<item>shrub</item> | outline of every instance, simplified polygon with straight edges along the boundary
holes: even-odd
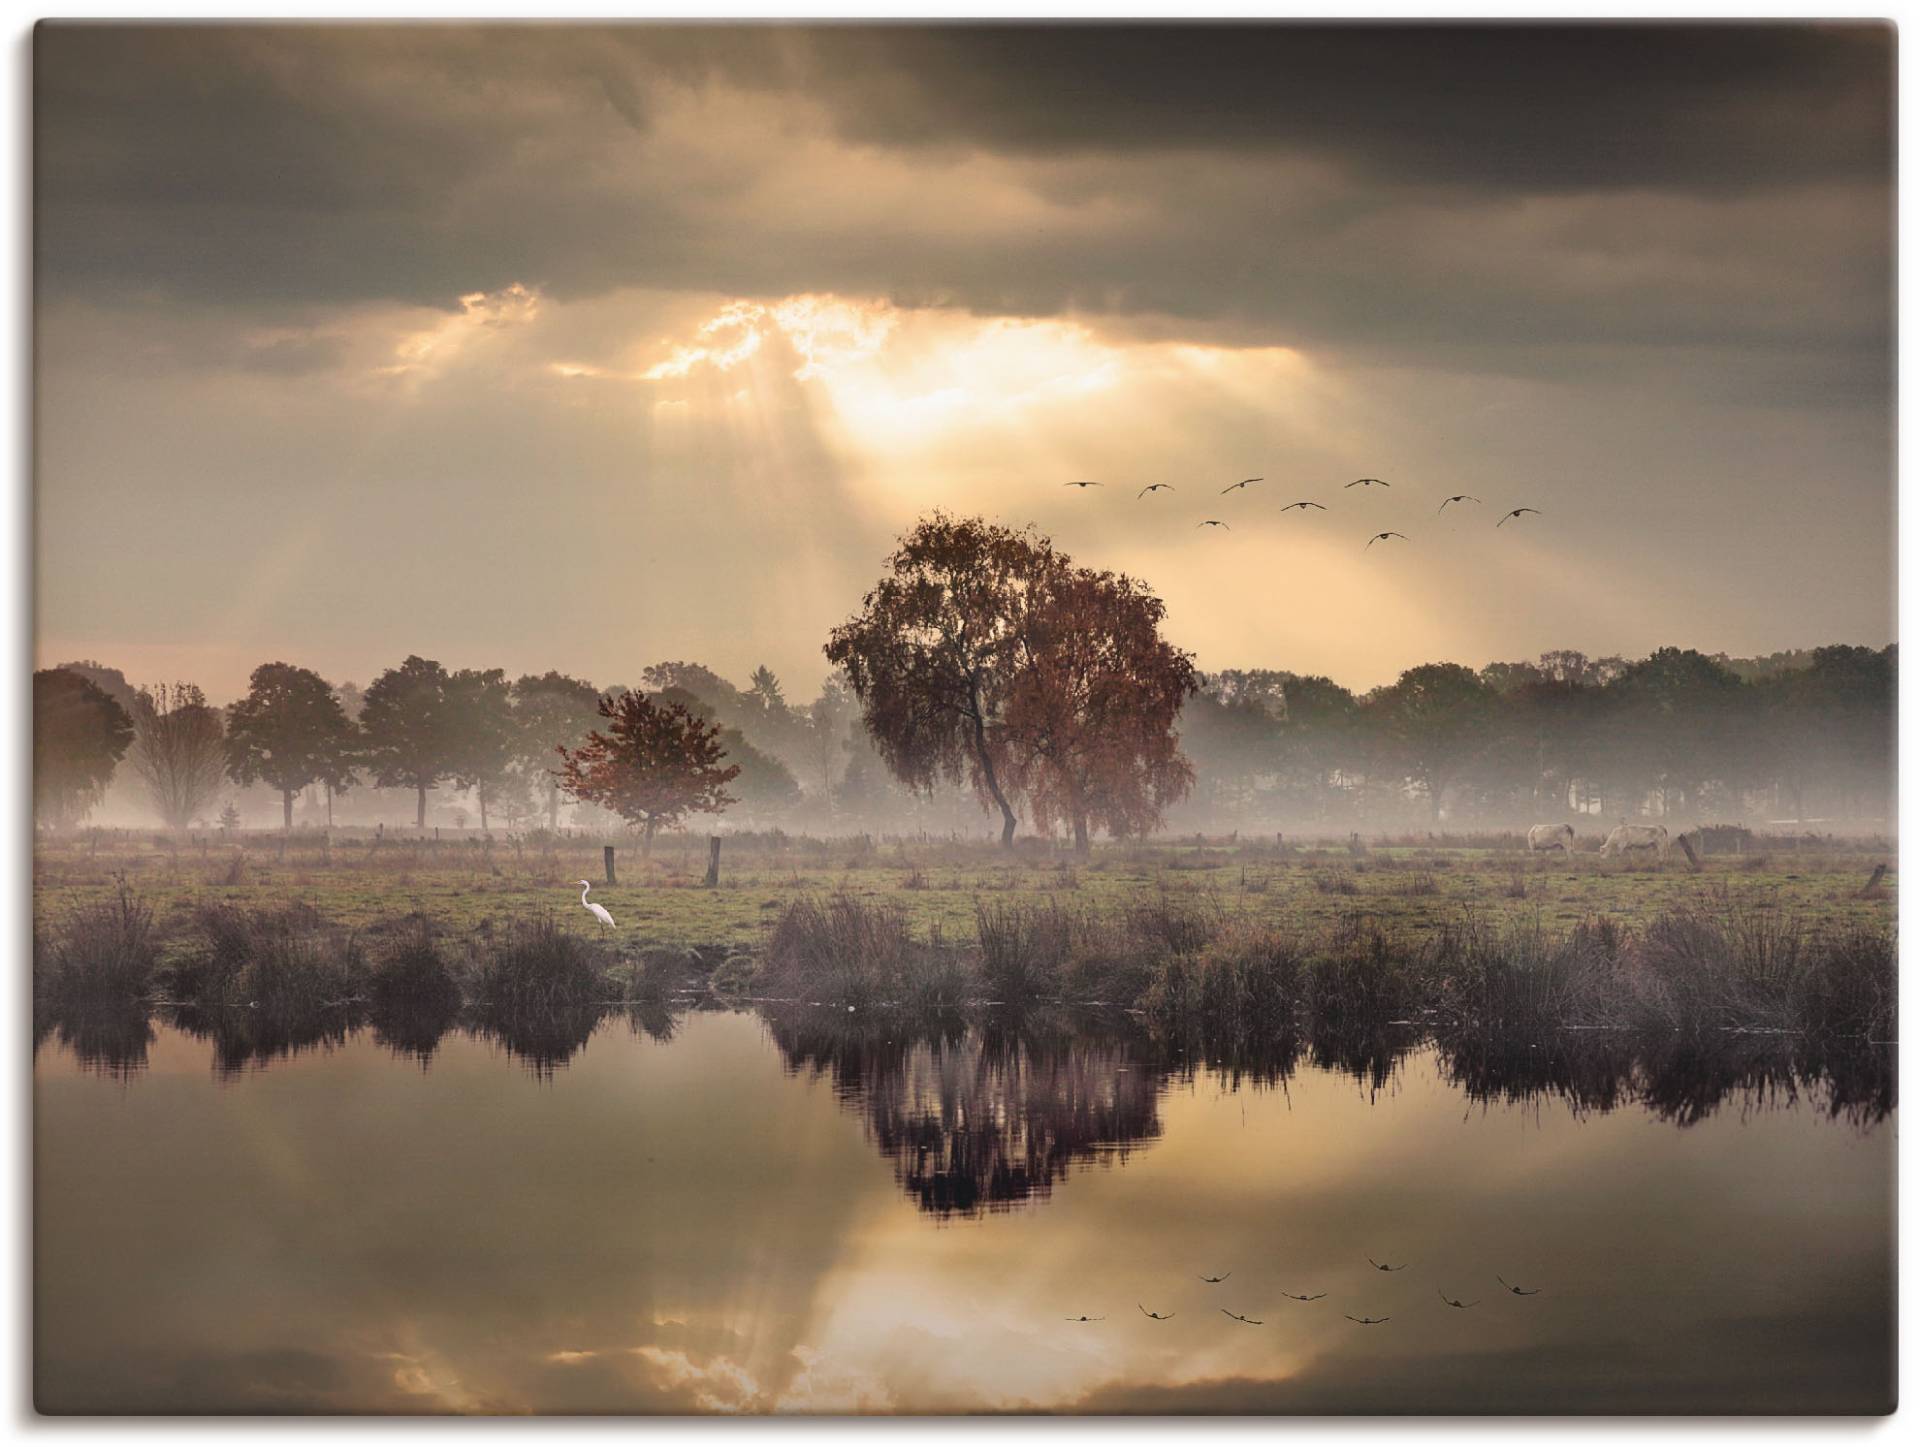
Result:
[[[460,1004],[460,986],[442,956],[430,929],[424,921],[413,921],[383,950],[368,979],[368,993],[376,1011],[386,1014],[409,1011],[422,1011],[438,1014],[450,1012]]]
[[[101,903],[80,907],[59,924],[45,941],[36,941],[35,964],[46,963],[36,971],[36,987],[54,1000],[69,1003],[127,1003],[147,996],[159,954],[151,910],[120,878],[114,896]]]
[[[1043,995],[1057,994],[1073,945],[1073,918],[1052,899],[1042,905],[976,900],[976,933],[984,985],[996,1000],[1019,1002]]]
[[[768,941],[763,978],[777,993],[808,996],[839,1003],[859,1003],[898,997],[915,947],[903,917],[897,910],[869,905],[842,891],[823,900],[811,897],[794,900],[781,911]]]
[[[497,1012],[547,1011],[601,1001],[618,991],[605,975],[608,959],[604,945],[564,928],[551,912],[511,922],[482,945],[473,979],[476,997]]]

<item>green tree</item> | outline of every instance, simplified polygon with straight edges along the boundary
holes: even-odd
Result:
[[[34,805],[36,817],[57,829],[79,821],[104,792],[117,764],[132,743],[135,728],[125,709],[94,682],[62,667],[33,674],[33,731]]]
[[[1441,819],[1446,788],[1476,760],[1487,741],[1495,694],[1472,670],[1453,663],[1426,664],[1404,672],[1394,684],[1376,692],[1369,701],[1367,710],[1376,724],[1386,760],[1426,793],[1433,820]]]
[[[548,830],[556,830],[563,796],[555,769],[557,750],[576,747],[590,734],[599,716],[600,693],[588,682],[554,671],[539,675],[523,675],[511,685],[518,766],[536,793],[546,812]]]
[[[512,687],[501,669],[482,670],[462,669],[448,675],[446,697],[451,716],[451,749],[447,771],[458,785],[475,790],[482,832],[488,832],[490,809],[507,786],[508,773],[520,746],[512,703]]]
[[[260,781],[281,792],[284,828],[291,829],[294,796],[315,783],[326,785],[332,793],[345,790],[354,780],[353,755],[355,732],[331,686],[314,671],[282,662],[259,665],[251,674],[248,694],[228,709],[226,737],[227,773],[242,786]]]
[[[362,757],[379,786],[412,788],[417,795],[416,827],[425,830],[426,794],[455,773],[459,743],[459,719],[448,672],[436,661],[410,655],[399,667],[381,673],[365,691],[360,724],[364,741]]]

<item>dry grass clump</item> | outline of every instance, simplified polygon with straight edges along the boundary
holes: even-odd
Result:
[[[126,1003],[145,998],[151,986],[160,950],[152,910],[129,887],[122,877],[112,898],[78,909],[59,922],[45,938],[36,936],[34,954],[34,993],[64,1003]]]
[[[780,912],[770,935],[758,981],[773,994],[855,1005],[914,1000],[929,1004],[960,1001],[972,993],[973,982],[954,952],[937,937],[923,944],[913,939],[902,913],[892,906],[870,904],[841,891],[824,899],[808,897],[793,901]]]
[[[1006,1001],[1024,1001],[1058,994],[1073,947],[1076,933],[1074,918],[1052,898],[1043,904],[976,900],[976,937],[982,981],[993,998]]]
[[[610,960],[605,945],[563,927],[551,912],[511,921],[479,946],[470,984],[476,1000],[498,1013],[544,1012],[587,1005],[619,995],[620,987],[606,976]]]

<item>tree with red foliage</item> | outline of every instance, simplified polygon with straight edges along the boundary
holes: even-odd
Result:
[[[612,810],[641,831],[645,854],[659,828],[672,827],[690,813],[717,813],[736,801],[724,789],[740,772],[738,765],[721,765],[726,753],[719,740],[720,726],[700,718],[678,702],[658,702],[636,691],[615,699],[601,698],[598,712],[609,723],[606,732],[591,731],[578,750],[557,746],[563,765],[553,773],[563,791],[574,799]]]
[[[1125,575],[1066,567],[1049,573],[1030,602],[1021,639],[1020,665],[1004,711],[1003,732],[1016,776],[1040,828],[1067,825],[1080,852],[1090,848],[1090,830],[1099,826],[1115,837],[1146,834],[1158,825],[1166,807],[1189,793],[1194,771],[1180,750],[1175,725],[1184,702],[1197,688],[1192,657],[1159,636],[1165,605],[1139,582]]]

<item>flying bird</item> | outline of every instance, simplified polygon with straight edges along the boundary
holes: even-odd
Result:
[[[1370,548],[1374,543],[1392,538],[1399,538],[1407,541],[1406,535],[1396,532],[1388,531],[1376,534],[1367,541],[1366,548]]]
[[[1104,485],[1096,481],[1070,481],[1062,485],[1068,487],[1084,488]]]
[[[1325,1298],[1326,1293],[1306,1294],[1295,1294],[1282,1291],[1282,1295],[1292,1300],[1300,1302],[1309,1302]]]
[[[1223,489],[1221,496],[1234,490],[1243,489],[1252,483],[1263,481],[1262,477],[1253,477],[1242,480]]]
[[[1367,1325],[1382,1324],[1391,1320],[1390,1318],[1380,1318],[1356,1317],[1349,1314],[1344,1318],[1358,1324]]]
[[[1281,508],[1282,512],[1291,510],[1313,508],[1319,510],[1327,510],[1323,505],[1309,501],[1299,501]]]
[[[1151,493],[1161,490],[1176,490],[1170,484],[1160,483],[1146,486],[1137,495],[1137,499]]]
[[[1392,1272],[1405,1269],[1405,1262],[1398,1266],[1386,1265],[1373,1260],[1369,1255],[1368,1258],[1369,1264],[1374,1266],[1378,1270],[1385,1272]]]
[[[1541,1294],[1541,1289],[1524,1289],[1505,1282],[1503,1277],[1496,1275],[1496,1280],[1511,1293],[1517,1296],[1528,1296]]]
[[[1170,1319],[1177,1314],[1173,1313],[1162,1314],[1160,1313],[1149,1311],[1142,1305],[1138,1307],[1144,1315],[1150,1319],[1157,1321],[1162,1321]]]
[[[1353,486],[1371,486],[1376,485],[1389,488],[1391,484],[1377,478],[1367,477],[1356,480],[1345,485],[1349,489]]]
[[[1219,520],[1206,520],[1196,525],[1197,528],[1212,527],[1217,527],[1227,530],[1231,530],[1228,524]]]
[[[1220,1308],[1221,1312],[1236,1320],[1246,1324],[1259,1325],[1265,1324],[1262,1320],[1258,1320]]]
[[[614,926],[615,922],[608,910],[598,903],[589,901],[586,896],[591,887],[590,882],[586,880],[581,880],[582,888],[582,904],[598,921],[608,926]]]
[[[1198,1279],[1211,1284],[1216,1284],[1225,1280],[1232,1272],[1228,1272],[1218,1276],[1209,1276],[1201,1275]]]
[[[1474,496],[1462,494],[1448,496],[1444,499],[1437,512],[1443,512],[1446,505],[1470,501],[1477,504],[1482,501]]]
[[[1450,1298],[1436,1289],[1441,1298],[1448,1306],[1459,1309],[1468,1309],[1480,1303],[1476,1302],[1466,1302]]]
[[[1539,516],[1540,510],[1522,506],[1511,511],[1502,518],[1496,527],[1503,526],[1506,521],[1511,520],[1527,513],[1533,513]]]
[[[1105,1320],[1104,1316],[1097,1318],[1084,1315],[1077,1317],[1073,1317],[1062,1319],[1068,1322],[1080,1323],[1085,1322],[1096,1322]]]

